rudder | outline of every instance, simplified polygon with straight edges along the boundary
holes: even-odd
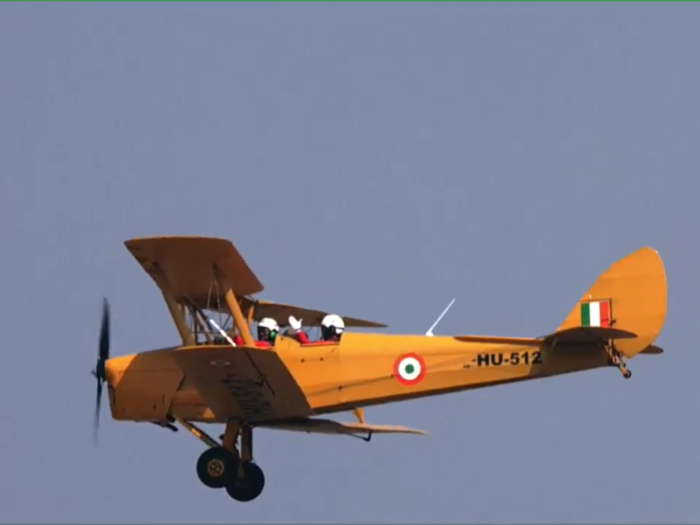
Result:
[[[573,308],[557,331],[579,327],[609,327],[634,333],[638,336],[633,339],[620,339],[615,341],[615,346],[625,357],[630,358],[645,350],[659,335],[663,327],[667,309],[667,286],[663,261],[657,252],[651,248],[644,247],[615,262],[599,276],[596,281]]]

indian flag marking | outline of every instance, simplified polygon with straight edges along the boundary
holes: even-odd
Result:
[[[422,357],[414,353],[399,355],[394,364],[394,378],[400,383],[407,386],[416,385],[422,380],[425,375],[426,369],[425,363]]]
[[[595,301],[581,304],[581,326],[594,327],[610,327],[610,301],[606,300],[604,301]]]

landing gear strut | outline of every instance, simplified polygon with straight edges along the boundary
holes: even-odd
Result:
[[[231,477],[227,481],[225,489],[229,496],[235,500],[241,502],[248,502],[257,498],[263,491],[265,484],[265,478],[262,469],[254,463],[250,461],[241,461],[238,465],[237,472]]]
[[[603,347],[608,357],[609,365],[617,367],[620,371],[625,379],[631,379],[632,373],[627,367],[625,362],[624,357],[617,349],[612,341],[611,341],[603,345]]]
[[[227,480],[225,488],[229,496],[235,500],[242,502],[247,502],[256,499],[263,491],[265,484],[265,477],[261,468],[253,462],[253,435],[252,428],[246,425],[240,426],[240,458],[236,466],[235,472]],[[224,442],[227,442],[227,434],[224,434]],[[227,424],[227,433],[230,433],[229,429]]]
[[[210,447],[202,453],[198,459],[196,469],[199,480],[207,487],[217,489],[224,488],[229,496],[238,502],[249,502],[260,496],[265,486],[265,477],[263,471],[253,460],[252,451],[252,428],[237,422],[227,422],[225,433],[220,444],[197,427],[183,420],[177,420],[180,424],[189,430],[194,435],[206,443]],[[240,446],[235,445],[240,436]]]

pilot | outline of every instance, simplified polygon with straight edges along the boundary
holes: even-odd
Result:
[[[321,340],[317,343],[325,343],[332,342],[336,343],[340,342],[341,337],[345,327],[342,319],[340,316],[333,314],[329,314],[324,317],[321,323]],[[301,329],[301,320],[296,320],[293,316],[289,316],[289,324],[296,333],[297,338],[301,344],[310,344],[308,337]]]
[[[279,332],[279,325],[273,318],[263,318],[257,325],[258,340],[255,342],[257,347],[269,347],[273,345]],[[243,339],[238,333],[234,338],[235,344],[241,346],[245,344]]]
[[[322,340],[326,342],[340,342],[343,333],[345,328],[344,322],[340,316],[334,314],[330,314],[325,316],[321,323]]]

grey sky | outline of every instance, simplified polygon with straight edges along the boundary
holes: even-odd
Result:
[[[2,520],[9,522],[507,522],[698,522],[700,510],[698,311],[700,120],[700,5],[643,4],[433,5],[409,4],[7,5],[0,7],[0,267],[0,307],[4,358],[0,373]],[[666,355],[632,359],[630,382],[613,369],[370,409],[368,421],[427,429],[429,436],[378,437],[369,444],[346,438],[263,431],[256,434],[256,457],[268,476],[264,495],[252,504],[239,504],[199,484],[193,467],[203,445],[191,435],[111,420],[105,403],[99,448],[92,447],[91,426],[100,301],[105,293],[113,303],[113,353],[122,354],[174,343],[178,337],[157,289],[121,244],[132,236],[198,233],[231,238],[267,287],[262,297],[387,322],[394,333],[424,333],[453,295],[458,300],[435,332],[535,336],[555,329],[586,287],[613,261],[646,244],[658,249],[665,262],[669,289],[668,319],[659,341]]]

